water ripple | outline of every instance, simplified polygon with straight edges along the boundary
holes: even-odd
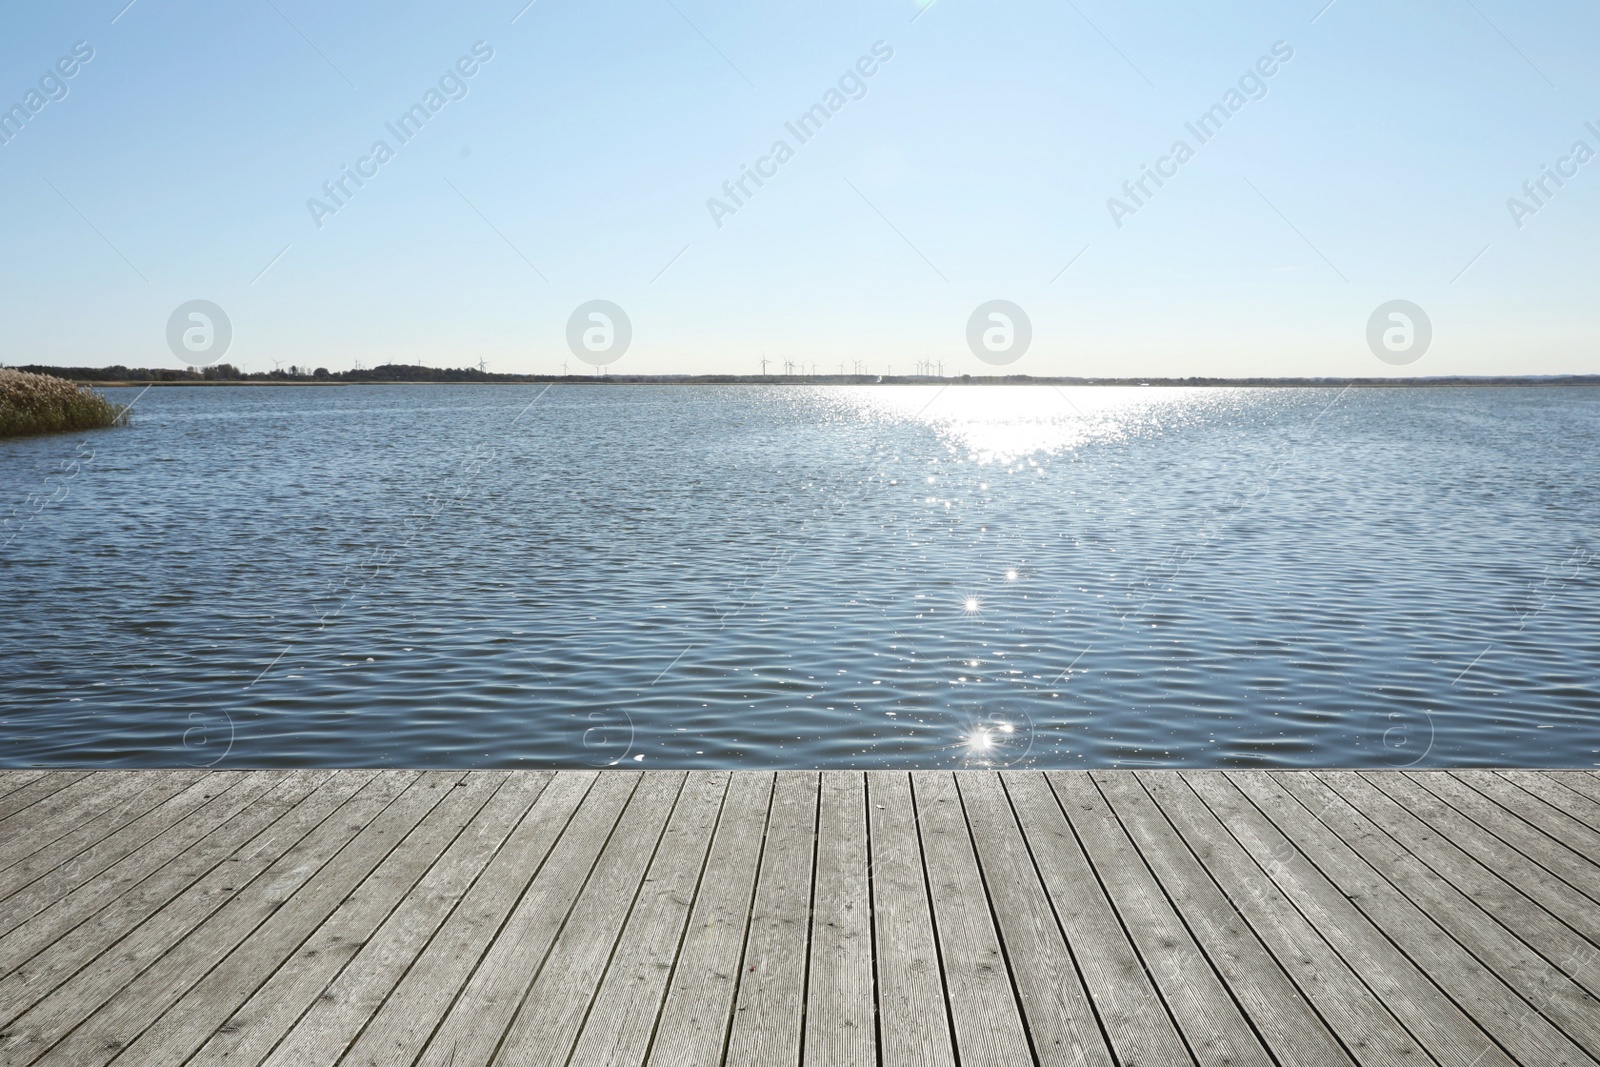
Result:
[[[1596,612],[1596,399],[1584,389],[1314,390],[636,387],[556,386],[521,417],[530,389],[462,387],[152,389],[131,430],[0,442],[0,591],[0,765],[851,767],[1600,765],[1600,616]],[[71,478],[61,462],[89,451]]]

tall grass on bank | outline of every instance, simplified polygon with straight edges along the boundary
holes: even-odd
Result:
[[[47,375],[0,369],[0,437],[101,428],[124,425],[129,421],[128,407],[111,402],[92,388]]]

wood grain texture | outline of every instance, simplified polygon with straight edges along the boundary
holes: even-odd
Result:
[[[818,816],[816,871],[813,896],[807,1010],[803,1063],[824,1067],[846,1067],[873,1059],[875,1043],[871,916],[869,912],[868,851],[864,777],[856,772],[829,771],[822,774]]]
[[[816,849],[817,807],[821,776],[814,772],[787,771],[777,773],[766,844],[748,928],[725,1062],[742,1067],[787,1067],[799,1063],[805,1000],[806,967]]]
[[[648,1060],[651,1067],[708,1067],[720,1063],[729,1029],[758,872],[769,823],[775,778],[771,772],[735,772],[732,778],[685,934],[674,962],[668,993],[660,1013]]]
[[[1032,1062],[1034,1057],[990,905],[954,775],[948,772],[915,772],[913,782],[933,911],[959,1060],[969,1067],[999,1067]]]
[[[844,1065],[903,1067],[1393,1065],[1600,1067],[1600,778],[1587,771],[376,771],[0,771],[0,1067],[487,1067],[668,1067]]]
[[[887,1067],[954,1067],[955,1061],[924,868],[909,775],[905,772],[871,772],[867,773],[871,851],[871,881],[881,1062]]]

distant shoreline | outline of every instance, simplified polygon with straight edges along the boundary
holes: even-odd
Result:
[[[173,370],[28,367],[16,368],[102,387],[186,386],[221,386],[486,385],[566,384],[600,386],[633,385],[769,385],[792,386],[825,385],[1035,385],[1085,387],[1368,388],[1600,386],[1600,375],[1359,377],[1096,377],[1008,375],[921,376],[917,375],[657,375],[635,374],[586,375],[513,375],[468,370],[391,366],[318,375],[277,372],[227,377]]]

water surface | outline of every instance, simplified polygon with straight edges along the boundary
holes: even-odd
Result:
[[[0,765],[847,767],[1600,765],[1600,613],[1596,613],[1600,392],[1582,389],[1127,389],[1123,388],[567,386],[159,387],[142,396],[131,428],[0,443]]]

